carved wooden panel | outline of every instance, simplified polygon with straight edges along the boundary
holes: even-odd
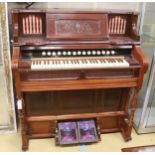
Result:
[[[107,15],[105,14],[62,14],[47,14],[46,19],[47,23],[46,30],[47,38],[52,39],[67,39],[65,40],[72,39],[81,39],[85,40],[96,39],[106,39],[108,38],[107,23]]]

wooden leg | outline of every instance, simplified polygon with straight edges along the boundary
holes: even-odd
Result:
[[[22,142],[22,150],[25,151],[28,149],[29,141],[29,139],[27,131],[27,123],[25,119],[25,107],[23,99],[19,99],[21,100],[21,106],[18,105],[18,109],[20,121],[21,128]]]
[[[135,110],[136,110],[137,102],[138,91],[135,89],[134,91],[134,95],[133,100],[131,106],[131,110],[129,118],[124,118],[122,126],[124,127],[121,129],[121,131],[125,141],[127,141],[131,140],[131,133],[133,125],[133,121]],[[125,110],[127,113],[127,109],[128,109],[126,106]],[[129,100],[129,99],[127,96],[128,100]]]
[[[24,117],[20,117],[21,122],[21,126],[22,130],[21,129],[22,141],[22,150],[25,151],[28,149],[29,141],[29,139],[27,133],[27,128]]]
[[[29,140],[28,136],[24,133],[22,133],[22,149],[23,151],[27,151],[28,149],[29,144]]]
[[[121,132],[124,139],[125,142],[126,140],[126,142],[132,139],[131,136],[132,127],[126,127],[128,126],[124,127],[121,129]]]
[[[139,91],[135,90],[135,94],[134,95],[132,104],[131,109],[131,111],[129,119],[129,126],[132,126],[133,122],[133,120],[135,112],[137,106],[137,102],[138,92]]]

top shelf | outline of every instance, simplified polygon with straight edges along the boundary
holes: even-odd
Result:
[[[68,13],[78,13],[76,14],[83,13],[87,13],[92,14],[97,13],[101,14],[99,13],[118,14],[116,13],[123,14],[133,14],[138,15],[139,13],[139,12],[131,10],[122,10],[114,9],[110,10],[106,9],[102,10],[104,9],[94,8],[82,8],[84,9],[80,8],[81,9],[76,8],[72,9],[68,8],[58,8],[42,9],[38,9],[35,8],[31,9],[12,9],[11,12],[14,13],[33,13],[31,12],[38,13],[36,12],[41,13],[60,13],[62,14],[67,12]]]

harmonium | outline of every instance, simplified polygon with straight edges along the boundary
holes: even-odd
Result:
[[[28,10],[30,9],[14,9],[11,11],[12,17],[12,67],[15,83],[18,112],[21,124],[22,147],[23,151],[28,149],[29,139],[34,138],[41,138],[52,137],[56,139],[56,144],[61,145],[87,143],[101,141],[100,134],[111,132],[120,132],[125,141],[131,140],[131,132],[133,125],[134,112],[136,111],[138,93],[142,85],[144,75],[147,70],[148,66],[147,60],[140,47],[140,38],[136,30],[137,28],[138,13],[130,11],[104,10],[98,10],[44,9]]]

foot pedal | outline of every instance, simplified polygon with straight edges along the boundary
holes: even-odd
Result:
[[[96,125],[94,120],[81,120],[83,121],[78,121],[77,123],[78,127],[79,141],[81,143],[93,142],[97,142],[98,141],[98,137],[97,132]]]
[[[78,143],[78,138],[77,129],[76,122],[62,122],[58,123],[58,141],[60,145],[67,144],[73,144]]]
[[[97,133],[96,124],[95,120],[93,119],[88,119],[86,120],[70,121],[62,122],[58,122],[57,129],[58,132],[57,133],[56,140],[57,144],[61,145],[74,144],[88,143],[97,142],[99,141],[99,137]]]

